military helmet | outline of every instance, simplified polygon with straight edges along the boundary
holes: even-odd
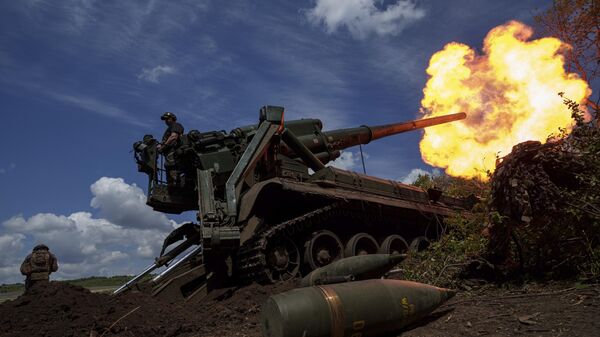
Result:
[[[36,245],[33,249],[33,251],[42,250],[49,250],[49,248],[44,244],[40,244]]]
[[[166,112],[161,116],[161,120],[167,120],[165,119],[170,118],[174,120],[177,120],[177,117],[171,112]]]

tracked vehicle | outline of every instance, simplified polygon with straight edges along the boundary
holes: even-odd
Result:
[[[133,145],[139,171],[149,175],[147,204],[157,211],[168,213],[197,211],[197,223],[188,223],[173,231],[165,240],[162,251],[153,265],[119,289],[117,293],[136,286],[145,289],[155,295],[188,300],[228,282],[275,282],[296,277],[341,258],[361,254],[402,252],[407,250],[410,242],[417,246],[427,238],[434,239],[440,234],[444,217],[469,207],[467,201],[445,196],[438,190],[425,190],[393,181],[348,171],[324,165],[339,157],[342,150],[399,133],[464,119],[465,113],[372,127],[367,126],[325,131],[319,119],[284,120],[284,108],[275,106],[266,106],[260,109],[258,124],[236,128],[228,133],[223,131],[201,132],[193,130],[182,137],[182,144],[175,152],[177,180],[166,182],[167,173],[162,166],[162,157],[157,151],[157,141],[149,135]],[[145,275],[166,264],[168,269],[149,280]]]

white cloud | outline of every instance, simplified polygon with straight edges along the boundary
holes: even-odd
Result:
[[[47,213],[40,213],[31,217],[26,221],[21,215],[13,217],[3,223],[4,226],[9,229],[15,231],[21,231],[25,233],[34,233],[37,231],[60,231],[68,229],[74,225],[72,220],[64,216]]]
[[[89,212],[77,212],[68,216],[45,213],[37,214],[27,219],[20,216],[13,217],[3,223],[4,227],[22,238],[26,235],[35,243],[43,243],[49,246],[53,252],[59,256],[61,261],[69,263],[88,263],[104,265],[118,258],[123,258],[126,254],[121,251],[127,251],[136,256],[146,258],[156,254],[168,230],[130,228],[117,225],[105,219],[93,217]]]
[[[316,6],[305,13],[309,20],[314,24],[324,24],[328,33],[336,32],[339,28],[345,26],[355,38],[362,39],[372,34],[383,35],[397,35],[409,24],[425,16],[425,11],[416,7],[414,3],[410,0],[400,0],[384,8],[378,8],[377,4],[383,2],[379,0],[316,0]]]
[[[327,163],[326,167],[327,166],[332,166],[340,169],[354,171],[358,171],[362,172],[362,165],[360,155],[360,151],[355,153],[348,151],[341,151],[341,156],[331,162]],[[365,159],[369,158],[369,155],[363,151],[364,160]]]
[[[24,235],[20,234],[2,234],[4,235],[0,235],[0,251],[4,252],[8,250],[21,249],[23,245],[22,241],[25,237]],[[0,256],[0,260],[2,257],[4,256]]]
[[[344,151],[343,151],[339,157],[333,161],[328,163],[327,166],[332,166],[340,169],[347,170],[351,170],[355,167],[357,163],[357,159],[352,152]]]
[[[40,243],[48,245],[59,261],[59,270],[54,277],[60,279],[97,275],[131,274],[140,270],[143,266],[151,263],[151,258],[157,255],[165,237],[176,224],[166,218],[164,214],[156,212],[146,205],[143,191],[135,185],[125,183],[123,179],[102,177],[89,187],[93,195],[91,206],[97,209],[100,217],[96,217],[85,211],[64,215],[49,213],[39,213],[27,218],[17,215],[3,222],[0,229],[9,232],[0,236],[0,283],[17,282],[22,280],[18,267],[33,245]]]
[[[20,277],[20,261],[18,264],[16,263],[8,266],[0,267],[0,284],[7,284],[11,283],[22,282],[24,278]]]
[[[25,239],[25,235],[18,233],[13,234],[6,234],[0,235],[0,252],[3,252],[0,256],[0,267],[5,267],[10,265],[15,262],[14,258],[11,256],[10,252],[15,251],[20,251],[23,247],[23,240]]]
[[[136,76],[140,80],[144,80],[153,83],[159,83],[159,78],[165,75],[173,74],[177,71],[174,67],[165,65],[161,65],[150,69],[146,68],[143,68],[141,73]]]
[[[144,127],[148,127],[148,122],[143,122],[132,116],[127,112],[117,107],[102,101],[100,101],[94,98],[78,95],[72,95],[43,90],[43,93],[52,98],[61,102],[71,104],[81,109],[85,110],[109,117],[115,118],[122,121],[135,125]],[[32,86],[25,84],[24,86],[32,88],[36,88],[36,86]]]
[[[125,227],[142,228],[153,228],[167,230],[173,227],[173,223],[168,220],[164,214],[153,211],[150,207],[146,205],[146,197],[142,189],[134,184],[126,184],[122,178],[114,178],[102,177],[90,186],[91,191],[94,196],[91,201],[91,206],[100,210],[100,215],[112,223]]]
[[[421,175],[437,176],[441,174],[441,171],[438,169],[433,169],[432,172],[427,171],[419,168],[413,168],[408,174],[404,176],[399,179],[402,183],[406,184],[410,184],[414,183],[417,178]]]
[[[127,256],[129,255],[119,251],[112,251],[102,255],[100,259],[99,264],[104,265],[109,265],[114,262],[129,257]]]
[[[19,268],[20,268],[21,261],[24,256],[19,256],[19,252],[21,252],[24,246],[25,235],[18,233],[11,234],[4,234],[0,235],[0,284],[7,283],[6,280],[13,280],[16,275],[17,278],[20,274]]]

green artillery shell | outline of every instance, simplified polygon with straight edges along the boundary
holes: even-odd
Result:
[[[261,320],[263,336],[270,337],[319,337],[323,336],[342,337],[359,337],[374,336],[399,330],[411,323],[427,315],[455,294],[454,291],[415,282],[385,279],[375,279],[362,281],[324,285],[294,289],[283,293],[271,296],[263,306],[261,314]]]
[[[403,254],[372,254],[370,255],[363,255],[344,258],[328,265],[314,270],[301,280],[300,285],[303,287],[315,285],[344,282],[343,278],[349,276],[355,280],[361,280],[373,278],[380,278],[388,271],[407,257]]]

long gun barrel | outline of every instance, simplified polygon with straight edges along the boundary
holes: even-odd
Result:
[[[332,146],[332,150],[341,150],[353,146],[361,144],[366,144],[374,140],[401,133],[414,130],[465,119],[466,113],[456,113],[447,115],[404,122],[375,126],[363,126],[355,128],[343,129],[329,131],[323,132],[329,142]]]
[[[339,151],[357,145],[370,143],[371,141],[397,134],[464,119],[466,118],[466,113],[455,113],[441,116],[390,124],[375,126],[362,126],[354,128],[340,129],[321,132],[307,133],[297,134],[297,143],[301,143],[317,157],[321,162],[326,163],[334,159],[339,155]],[[313,168],[315,158],[309,158],[304,151],[299,151],[298,146],[291,146],[294,144],[285,144],[288,146],[281,151],[293,157],[299,157]],[[320,129],[320,121],[316,120],[308,120],[313,123]]]

